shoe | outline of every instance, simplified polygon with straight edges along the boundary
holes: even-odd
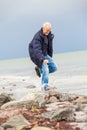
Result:
[[[45,91],[51,90],[48,88],[44,88]]]
[[[46,86],[42,87],[42,90],[46,91],[50,90],[48,86],[49,85],[44,85]]]
[[[39,77],[41,77],[41,75],[39,71],[39,68],[37,66],[35,67],[36,75]]]

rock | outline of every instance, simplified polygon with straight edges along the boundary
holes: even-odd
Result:
[[[59,98],[61,94],[62,93],[58,93],[58,92],[54,90],[50,90],[49,93],[50,98],[52,96],[54,96]]]
[[[16,125],[15,130],[21,130],[25,127],[22,125],[18,126],[17,127]]]
[[[75,104],[76,108],[76,111],[82,111],[84,108],[83,104],[79,103],[77,103]]]
[[[80,103],[87,104],[87,97],[79,96],[75,101],[74,99],[73,103]]]
[[[14,126],[13,128],[8,128],[5,130],[15,130]]]
[[[71,103],[67,101],[65,102],[56,102],[48,104],[46,104],[46,109],[47,111],[51,111],[55,110],[55,112],[57,108],[59,110],[65,108],[69,108],[73,110],[74,112],[76,108],[76,106]]]
[[[16,84],[13,84],[13,86],[16,86]]]
[[[78,96],[74,94],[62,93],[61,93],[59,97],[59,101],[63,102],[66,101],[71,101],[69,102],[73,101],[73,100],[78,98]]]
[[[13,126],[9,125],[5,125],[4,128],[6,130],[15,130],[15,128]]]
[[[27,112],[28,110],[23,108],[17,109],[19,108],[15,109],[17,108],[8,108],[10,109],[0,110],[0,122],[1,124],[2,120],[7,120],[9,118],[24,112]]]
[[[87,130],[87,122],[77,122],[79,123],[75,122],[59,122],[58,125],[59,126],[55,128],[60,128],[57,130]]]
[[[79,123],[75,122],[71,122],[73,123],[69,123],[70,125],[73,129],[71,130],[87,130],[87,122],[77,122]],[[67,125],[67,122],[66,123]]]
[[[33,108],[31,107],[33,106],[37,108],[39,107],[39,106],[38,102],[36,102],[32,100],[30,101],[12,101],[5,104],[1,106],[1,109],[12,108],[12,107],[19,108],[24,108],[22,107],[29,109]]]
[[[63,93],[59,93],[56,91],[51,89],[51,90],[45,92],[41,91],[37,92],[31,92],[25,96],[20,100],[16,101],[11,101],[1,106],[0,113],[0,123],[1,129],[5,128],[7,130],[29,130],[52,130],[52,128],[56,129],[57,130],[87,130],[87,97],[85,96],[78,95],[72,94]],[[32,123],[29,123],[30,122]],[[42,126],[44,127],[41,127]]]
[[[34,100],[35,100],[36,96],[35,97],[36,93],[32,92],[30,93],[29,93],[20,99],[20,101],[24,101],[29,100],[27,101]]]
[[[18,115],[14,116],[7,121],[7,122],[2,124],[1,126],[5,128],[6,126],[15,127],[21,126],[20,127],[22,128],[27,125],[30,125],[30,123],[25,119],[23,115],[19,114],[21,115]]]
[[[47,102],[48,103],[53,103],[58,101],[58,99],[54,96],[53,96],[49,98]]]
[[[41,127],[37,126],[39,127],[35,127],[30,130],[53,130],[53,129],[45,127]]]
[[[30,85],[25,87],[26,88],[32,89],[37,87],[33,85]]]
[[[20,101],[33,100],[34,100],[38,97],[42,97],[44,94],[44,97],[48,95],[49,95],[49,94],[45,92],[45,94],[43,91],[39,91],[37,92],[33,92],[29,93],[22,98],[21,97]]]
[[[39,104],[40,109],[41,107],[45,107],[46,102],[45,97],[45,95],[43,94],[38,94],[35,99],[35,102],[36,100]]]
[[[46,110],[49,111],[53,111],[58,109],[58,104],[60,103],[56,102],[54,103],[46,104]]]
[[[75,121],[78,122],[87,122],[87,113],[82,111],[78,111],[80,112],[75,112]]]
[[[87,111],[87,104],[81,104],[81,110],[83,111]]]
[[[8,94],[4,93],[0,94],[0,106],[2,106],[4,104],[13,100]]]
[[[37,102],[38,102],[39,106],[40,107],[44,107],[46,103],[46,96],[50,95],[47,93],[47,94],[43,92],[39,91],[41,92],[35,92],[37,93],[33,92],[28,94],[21,99],[21,101],[24,101],[29,100],[27,101],[31,100]]]
[[[74,113],[72,109],[68,108],[63,108],[58,110],[57,108],[56,111],[52,111],[43,113],[42,116],[45,118],[47,118],[53,121],[75,121]]]
[[[4,128],[0,126],[0,130],[4,130]]]

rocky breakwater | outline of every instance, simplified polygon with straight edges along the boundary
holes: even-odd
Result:
[[[34,92],[30,93],[21,99],[17,101],[13,99],[6,94],[1,94],[0,97],[0,130],[87,130],[87,97],[85,96],[73,94],[64,93],[60,93],[53,89],[45,92],[43,91]]]

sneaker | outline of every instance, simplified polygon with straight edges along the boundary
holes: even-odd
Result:
[[[39,71],[39,68],[37,66],[35,67],[36,75],[39,77],[41,77],[41,75]]]
[[[46,87],[46,88],[43,89],[46,91],[50,90],[50,89]]]
[[[49,85],[44,85],[46,86],[42,87],[42,90],[46,91],[50,90],[48,86]]]

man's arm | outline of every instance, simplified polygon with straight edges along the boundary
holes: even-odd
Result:
[[[43,61],[45,58],[43,54],[42,55],[41,42],[39,39],[36,39],[32,42],[34,42],[33,45],[34,53],[37,59],[40,59],[38,60]]]

